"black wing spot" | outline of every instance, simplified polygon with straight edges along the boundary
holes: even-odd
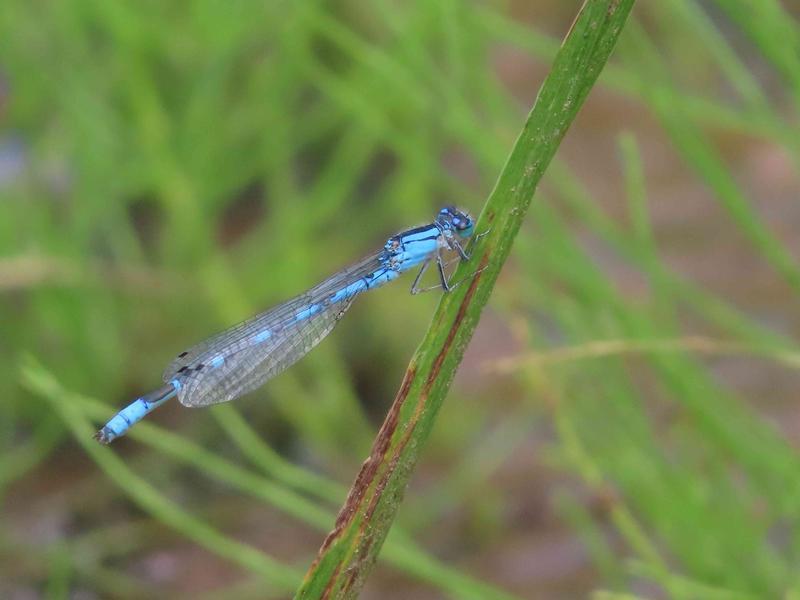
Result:
[[[187,366],[183,366],[176,372],[178,373],[182,373],[186,372],[188,368]]]
[[[184,351],[178,355],[178,358],[183,358],[188,355],[188,351]]]
[[[203,369],[205,365],[203,363],[199,363],[199,364],[195,366],[194,370],[197,371],[199,371]]]

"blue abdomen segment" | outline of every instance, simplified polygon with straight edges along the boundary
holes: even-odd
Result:
[[[180,382],[176,379],[155,391],[139,398],[120,411],[111,419],[94,436],[100,443],[107,444],[126,433],[129,428],[142,419],[153,410],[174,396],[180,388]]]
[[[388,267],[384,267],[375,271],[360,278],[332,294],[328,299],[328,304],[336,304],[347,300],[354,297],[361,292],[381,286],[397,278],[401,274],[397,271]]]

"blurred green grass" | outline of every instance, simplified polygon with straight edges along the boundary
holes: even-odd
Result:
[[[4,502],[0,591],[33,588],[58,598],[83,588],[103,596],[136,597],[155,592],[225,598],[264,597],[264,577],[278,596],[292,589],[329,527],[437,300],[388,288],[360,301],[341,328],[301,363],[247,400],[208,411],[162,410],[109,453],[89,445],[91,426],[155,383],[165,362],[182,347],[307,287],[381,243],[388,233],[427,219],[445,201],[476,210],[489,193],[541,79],[579,3],[376,2],[372,3],[104,3],[70,0],[38,3],[6,2],[0,8],[0,109],[4,122],[0,159],[0,473]],[[800,597],[796,436],[770,421],[770,398],[753,392],[719,366],[725,359],[767,381],[789,377],[770,357],[797,352],[796,198],[783,231],[745,175],[739,148],[756,146],[784,156],[797,181],[800,31],[796,17],[775,0],[672,1],[640,4],[618,50],[536,200],[491,303],[492,310],[442,414],[386,552],[367,593],[489,597],[499,589],[525,597],[587,594],[591,590],[685,598]],[[697,277],[666,258],[687,240],[668,241],[664,210],[649,198],[664,181],[647,174],[672,157],[683,162],[680,179],[715,217],[715,229],[695,235],[729,241],[753,260],[738,271],[740,296]],[[698,335],[752,349],[763,358],[728,359],[675,349],[619,353],[541,365],[526,361],[509,379],[482,368],[484,359],[617,340],[624,346]],[[551,539],[538,510],[568,524],[587,549],[562,582],[541,575],[540,558],[522,541]],[[146,557],[166,553],[190,570],[206,564],[210,573],[193,583],[177,571],[159,581]],[[766,280],[770,311],[752,302],[753,285]],[[616,108],[611,124],[598,129],[610,105]],[[43,534],[29,526],[54,521]],[[628,197],[608,200],[616,188]]]

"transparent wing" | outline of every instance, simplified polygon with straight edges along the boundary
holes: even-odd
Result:
[[[191,372],[184,380],[178,397],[182,404],[192,407],[206,406],[232,400],[259,387],[295,363],[327,336],[352,303],[354,295],[346,301],[337,303],[308,319],[292,324],[266,342],[252,345],[227,355],[222,365],[208,371]]]
[[[331,295],[364,277],[385,268],[385,252],[379,252],[335,274],[305,293],[258,315],[206,340],[182,353],[168,366],[163,375],[165,383],[178,378],[183,386],[178,394],[180,402],[188,406],[200,406],[228,401],[256,388],[298,360],[330,332],[343,313],[349,308],[355,294],[335,302],[327,301]],[[296,321],[296,315],[311,306],[319,306],[319,311],[304,320]]]
[[[163,382],[168,382],[200,364],[216,357],[236,352],[250,345],[249,339],[261,331],[268,329],[272,324],[284,322],[296,311],[297,307],[307,303],[306,293],[281,304],[236,325],[199,343],[178,355],[167,367],[163,373]]]

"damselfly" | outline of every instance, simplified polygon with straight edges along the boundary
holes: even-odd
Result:
[[[383,285],[399,277],[403,272],[420,267],[411,289],[412,293],[426,291],[418,287],[423,273],[432,262],[436,264],[442,289],[449,292],[457,283],[449,282],[442,256],[444,250],[456,251],[460,260],[469,260],[468,252],[461,243],[473,234],[473,220],[467,213],[454,207],[442,208],[432,223],[405,231],[389,238],[383,248],[353,265],[338,272],[308,291],[208,339],[181,353],[172,361],[163,374],[164,386],[139,398],[115,415],[94,437],[106,444],[125,434],[129,428],[158,406],[175,396],[185,407],[207,406],[232,400],[259,387],[303,357],[330,332],[360,293]]]

